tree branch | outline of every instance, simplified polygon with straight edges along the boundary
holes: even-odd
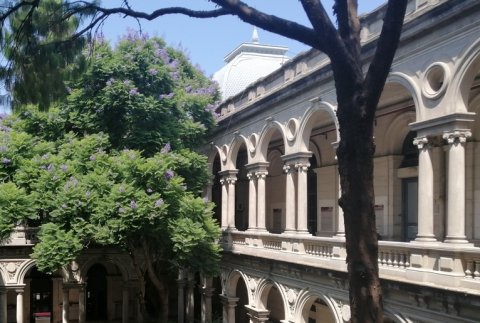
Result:
[[[339,34],[346,46],[350,54],[358,59],[358,62],[360,62],[361,49],[360,40],[360,32],[361,28],[360,21],[358,18],[358,5],[357,0],[335,0],[334,12],[337,16],[338,24],[338,28]]]
[[[12,14],[14,13],[21,8],[25,6],[27,6],[38,7],[39,3],[40,0],[34,0],[32,1],[24,1],[20,2],[16,5],[12,7],[0,16],[0,24],[3,26],[4,21]]]
[[[276,34],[298,41],[307,45],[323,51],[322,45],[319,41],[319,38],[313,29],[302,25],[295,22],[272,15],[268,15],[256,9],[249,6],[242,1],[234,0],[210,0],[220,6],[229,10],[232,15],[235,15],[245,22]]]
[[[374,114],[380,98],[382,91],[390,70],[400,38],[407,4],[407,0],[389,0],[387,10],[384,18],[384,22],[380,36],[377,44],[377,48],[364,81],[364,88],[367,90],[365,96],[367,113]]]

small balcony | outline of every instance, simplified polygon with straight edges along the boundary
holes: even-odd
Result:
[[[35,245],[38,241],[37,235],[39,230],[39,227],[29,227],[17,226],[9,238],[1,242],[1,246],[31,246]]]

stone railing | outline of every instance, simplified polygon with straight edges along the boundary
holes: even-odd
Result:
[[[438,242],[428,243],[384,241],[379,241],[378,263],[381,278],[397,280],[413,283],[425,283],[447,288],[453,287],[470,292],[475,289],[477,294],[480,289],[480,248],[475,247],[471,244],[466,244],[461,246]],[[345,272],[347,268],[346,263],[346,247],[344,237],[318,237],[302,234],[273,234],[266,232],[247,231],[243,232],[238,231],[226,232],[221,243],[225,250],[261,258],[275,259],[310,266]]]
[[[7,246],[17,246],[34,245],[39,242],[37,236],[39,229],[38,227],[30,227],[16,226],[10,237],[2,242],[2,245]]]

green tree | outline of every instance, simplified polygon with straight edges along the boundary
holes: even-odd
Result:
[[[55,103],[48,112],[39,112],[35,105],[25,106],[23,110],[10,117],[2,116],[0,128],[0,238],[8,237],[15,224],[22,223],[40,227],[39,240],[32,255],[41,271],[52,272],[66,265],[77,257],[87,245],[116,246],[130,255],[141,284],[150,281],[158,293],[159,317],[153,317],[146,311],[144,291],[138,295],[142,314],[147,322],[166,322],[168,317],[168,285],[165,279],[165,268],[181,268],[201,272],[207,276],[217,275],[220,246],[214,242],[221,235],[218,225],[212,218],[212,203],[197,197],[209,179],[206,158],[189,150],[215,125],[214,105],[217,94],[216,86],[193,67],[180,51],[166,47],[160,38],[140,37],[132,30],[113,50],[100,38],[92,46],[95,50],[84,55],[94,55],[95,59],[81,78],[71,83],[72,91],[65,101]],[[116,124],[120,121],[125,125],[119,129]]]
[[[32,1],[32,7],[21,7],[9,16],[7,28],[3,27],[0,36],[0,44],[3,54],[7,61],[6,65],[0,67],[0,78],[3,82],[7,93],[4,102],[8,100],[14,110],[25,104],[37,104],[41,110],[47,110],[51,102],[58,100],[66,96],[67,90],[63,82],[75,76],[68,67],[76,58],[78,66],[85,66],[86,61],[82,62],[77,58],[86,44],[86,37],[79,37],[71,38],[72,33],[78,28],[83,18],[91,14],[86,12],[66,17],[68,10],[64,1],[60,0],[45,0],[43,1]]]

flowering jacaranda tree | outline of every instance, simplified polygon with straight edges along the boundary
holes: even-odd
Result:
[[[201,271],[206,277],[218,274],[219,247],[215,242],[221,232],[212,217],[212,203],[198,197],[202,187],[209,179],[205,157],[190,151],[215,124],[214,106],[217,93],[216,86],[191,64],[181,51],[166,47],[161,39],[141,38],[132,30],[113,50],[99,37],[84,55],[91,55],[91,65],[77,83],[68,85],[69,95],[66,102],[57,102],[46,112],[39,112],[35,106],[28,106],[11,117],[1,115],[0,123],[0,237],[6,239],[17,224],[40,226],[39,239],[32,255],[41,271],[52,272],[70,263],[89,245],[115,246],[129,254],[142,287],[147,281],[155,287],[158,295],[158,317],[153,317],[146,311],[144,290],[138,294],[142,314],[146,322],[166,322],[168,318],[168,286],[165,275],[161,274],[166,267]]]
[[[78,80],[68,85],[67,90],[71,92],[64,111],[69,114],[67,128],[77,133],[92,133],[103,132],[108,134],[113,148],[120,149],[127,147],[141,150],[143,155],[150,156],[159,151],[166,143],[170,143],[174,149],[181,147],[195,147],[205,142],[201,139],[211,131],[215,124],[215,101],[218,97],[217,86],[215,82],[204,76],[202,70],[190,63],[187,55],[180,49],[165,46],[164,40],[157,38],[149,38],[147,34],[140,35],[136,30],[128,30],[127,34],[121,38],[113,50],[103,38],[102,34],[98,34],[96,38],[85,51],[84,55],[89,56],[90,65],[87,70]]]

